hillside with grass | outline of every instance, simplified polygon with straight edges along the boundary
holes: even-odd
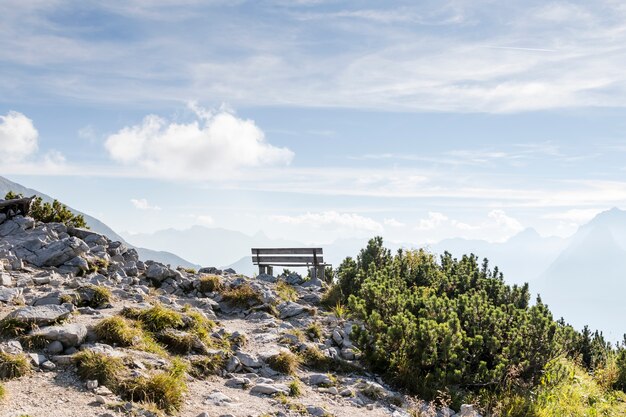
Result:
[[[85,221],[61,203],[34,200],[26,214],[23,207],[7,205],[0,214],[0,417],[113,416],[255,416],[488,417],[620,416],[626,414],[626,352],[623,344],[613,346],[586,326],[580,333],[562,320],[555,321],[549,309],[540,299],[531,300],[528,285],[506,285],[499,269],[471,254],[457,259],[446,253],[438,258],[423,249],[393,253],[384,247],[382,237],[373,238],[354,258],[346,258],[336,270],[327,270],[327,283],[285,270],[280,276],[262,275],[251,277],[216,268],[176,268],[151,260],[142,260],[136,250],[85,227]]]

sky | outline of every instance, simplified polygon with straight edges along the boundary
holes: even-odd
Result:
[[[391,241],[423,243],[454,237],[502,241],[531,226],[544,236],[568,236],[599,212],[614,207],[626,208],[626,70],[626,4],[618,1],[464,1],[204,0],[120,1],[4,0],[0,25],[0,175],[50,195],[101,220],[124,235],[203,225],[317,243],[343,238],[382,235]]]

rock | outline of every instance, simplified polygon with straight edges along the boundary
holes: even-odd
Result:
[[[0,287],[0,301],[5,303],[9,303],[15,300],[19,299],[19,298],[22,294],[22,289],[20,288],[12,288]]]
[[[250,368],[258,368],[262,367],[263,363],[257,358],[249,354],[240,351],[236,353],[236,356],[239,360],[243,366]]]
[[[340,392],[339,394],[344,397],[353,397],[355,394],[353,390],[349,388],[346,388],[341,391]]]
[[[83,254],[89,250],[89,247],[81,240],[75,237],[71,237],[54,241],[47,245],[34,254],[36,255],[32,262],[35,266],[59,266],[72,259]]]
[[[322,386],[327,387],[333,385],[333,381],[332,380],[328,375],[324,374],[313,374],[309,376],[309,384],[317,386]]]
[[[51,371],[55,369],[56,369],[56,364],[51,361],[46,361],[40,365],[40,369],[41,368],[46,371]]]
[[[99,404],[106,404],[107,402],[107,401],[104,397],[100,395],[96,395],[95,397],[95,401]]]
[[[323,417],[329,415],[329,413],[324,408],[317,406],[307,406],[306,409],[310,416]]]
[[[455,411],[447,407],[442,407],[437,413],[437,417],[452,417],[455,413]]]
[[[241,369],[241,365],[242,367],[240,360],[235,356],[231,356],[228,360],[225,366],[225,369],[229,372],[236,372]]]
[[[161,264],[157,263],[152,263],[146,271],[146,277],[154,280],[158,282],[161,282],[171,276],[170,269]]]
[[[316,279],[311,279],[302,284],[303,287],[310,287],[314,288],[317,287],[321,287],[323,286],[323,282],[318,278],[314,278]]]
[[[86,384],[87,389],[92,390],[93,390],[98,387],[98,381],[96,380],[88,380],[87,379]]]
[[[216,391],[207,396],[207,401],[213,402],[216,405],[220,405],[224,403],[228,403],[232,402],[232,399],[226,395],[218,391]]]
[[[23,349],[19,341],[15,340],[11,340],[6,342],[0,343],[0,352],[8,354],[19,354],[23,352]]]
[[[244,388],[250,385],[251,384],[251,380],[247,378],[243,377],[233,377],[235,378],[228,379],[225,384],[227,387],[236,388]]]
[[[46,348],[46,349],[49,353],[53,355],[58,354],[63,352],[64,348],[62,343],[58,341],[52,341]]]
[[[287,394],[289,393],[289,389],[286,385],[282,384],[267,384],[261,383],[255,385],[250,391],[251,395],[252,394],[275,395],[280,393]]]
[[[300,285],[304,282],[306,281],[304,279],[300,274],[296,273],[292,273],[283,278],[287,284],[294,285]]]
[[[267,282],[271,283],[275,283],[277,280],[277,278],[275,276],[263,273],[256,276],[256,279]]]
[[[474,406],[469,404],[462,404],[458,413],[453,415],[453,417],[482,417],[474,408]]]
[[[297,316],[301,314],[305,311],[305,307],[297,303],[293,302],[284,302],[277,306],[279,313],[279,318],[284,319],[293,317]]]
[[[222,273],[222,271],[215,267],[204,267],[199,269],[198,273],[203,274],[208,274],[221,275]]]
[[[31,335],[40,336],[48,340],[60,342],[66,348],[80,345],[87,335],[87,329],[84,324],[76,323],[46,327],[40,329],[36,331],[31,332]]]
[[[225,273],[232,274],[236,274],[236,271],[234,269],[230,268],[227,268],[222,271]]]
[[[334,331],[333,329],[332,337],[333,341],[339,346],[341,346],[343,343],[343,337],[340,332],[336,329]]]
[[[4,273],[0,273],[0,285],[3,286],[8,287],[13,286],[13,281],[11,275]]]
[[[53,324],[70,316],[71,312],[65,305],[44,305],[40,306],[35,306],[23,307],[13,311],[5,317],[10,318],[26,323],[30,323],[39,326],[44,326]]]

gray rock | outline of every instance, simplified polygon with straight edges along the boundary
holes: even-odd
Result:
[[[13,282],[12,278],[9,274],[0,272],[0,285],[7,287],[9,287],[13,286]]]
[[[52,341],[46,348],[46,349],[50,354],[55,355],[63,352],[64,348],[62,343],[59,341]]]
[[[474,406],[469,404],[462,404],[458,413],[453,416],[454,417],[482,417],[474,408]]]
[[[152,279],[156,281],[161,282],[171,276],[170,269],[161,264],[157,263],[152,263],[146,271],[146,277]]]
[[[284,302],[277,306],[279,313],[279,318],[284,319],[293,317],[297,316],[301,314],[305,311],[305,307],[297,303],[293,302]]]
[[[262,367],[263,363],[257,358],[249,354],[240,351],[236,353],[236,356],[239,360],[243,366],[250,368],[258,368]]]
[[[228,359],[225,368],[228,372],[236,372],[241,369],[241,365],[242,367],[240,360],[235,356],[233,356]]]
[[[255,277],[259,280],[267,282],[274,283],[278,280],[277,279],[275,276],[263,273],[258,275]]]
[[[12,288],[0,287],[0,301],[2,302],[9,303],[19,298],[22,294],[22,289],[20,288]]]
[[[59,266],[72,259],[88,251],[89,247],[81,240],[75,237],[70,237],[64,239],[53,241],[36,253],[36,257],[31,262],[37,266]]]
[[[208,401],[212,402],[216,405],[220,405],[224,403],[228,403],[232,402],[232,399],[226,395],[218,391],[216,391],[208,395],[207,400]]]
[[[61,342],[65,348],[80,345],[87,335],[87,329],[85,325],[80,323],[72,323],[70,324],[46,327],[30,333],[33,335],[40,336],[48,340]]]
[[[227,387],[236,388],[244,388],[250,385],[251,384],[251,380],[247,378],[243,377],[233,377],[235,378],[228,379],[225,384]]]
[[[306,407],[307,412],[312,416],[320,417],[327,416],[328,412],[323,408],[318,406],[313,406],[311,405]]]
[[[303,277],[300,274],[296,273],[292,273],[290,274],[284,278],[285,282],[291,285],[300,285],[305,281]]]
[[[250,391],[251,395],[252,394],[275,395],[280,393],[287,394],[289,393],[289,389],[286,385],[282,384],[267,384],[261,383],[255,385]]]
[[[45,305],[41,306],[33,306],[23,307],[13,311],[5,317],[15,319],[22,322],[35,324],[38,326],[44,326],[53,324],[70,316],[71,312],[65,305]]]
[[[23,349],[19,341],[15,340],[11,340],[11,341],[0,343],[0,352],[10,354],[19,354],[23,352]]]
[[[317,386],[325,386],[327,387],[333,385],[333,381],[332,380],[328,375],[324,374],[313,374],[309,376],[309,384]]]

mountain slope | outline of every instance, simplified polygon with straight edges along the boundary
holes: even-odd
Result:
[[[592,328],[603,330],[610,340],[619,340],[626,331],[626,327],[621,319],[626,316],[626,304],[622,301],[626,290],[626,212],[618,209],[613,209],[599,214],[587,224],[581,227],[571,239],[569,244],[543,274],[535,289],[541,293],[543,301],[547,303],[555,315],[566,317],[569,322],[579,329],[587,323]]]
[[[192,268],[198,267],[198,265],[192,263],[172,253],[164,251],[158,251],[141,247],[134,246],[125,241],[125,239],[114,231],[108,226],[99,220],[74,208],[68,207],[72,212],[83,215],[90,229],[98,233],[106,236],[115,241],[121,241],[137,250],[142,259],[149,259],[153,260],[174,266],[182,266]],[[0,198],[4,197],[7,192],[11,191],[22,194],[29,197],[35,195],[39,196],[46,202],[52,202],[53,198],[45,194],[9,180],[7,178],[0,176]]]

